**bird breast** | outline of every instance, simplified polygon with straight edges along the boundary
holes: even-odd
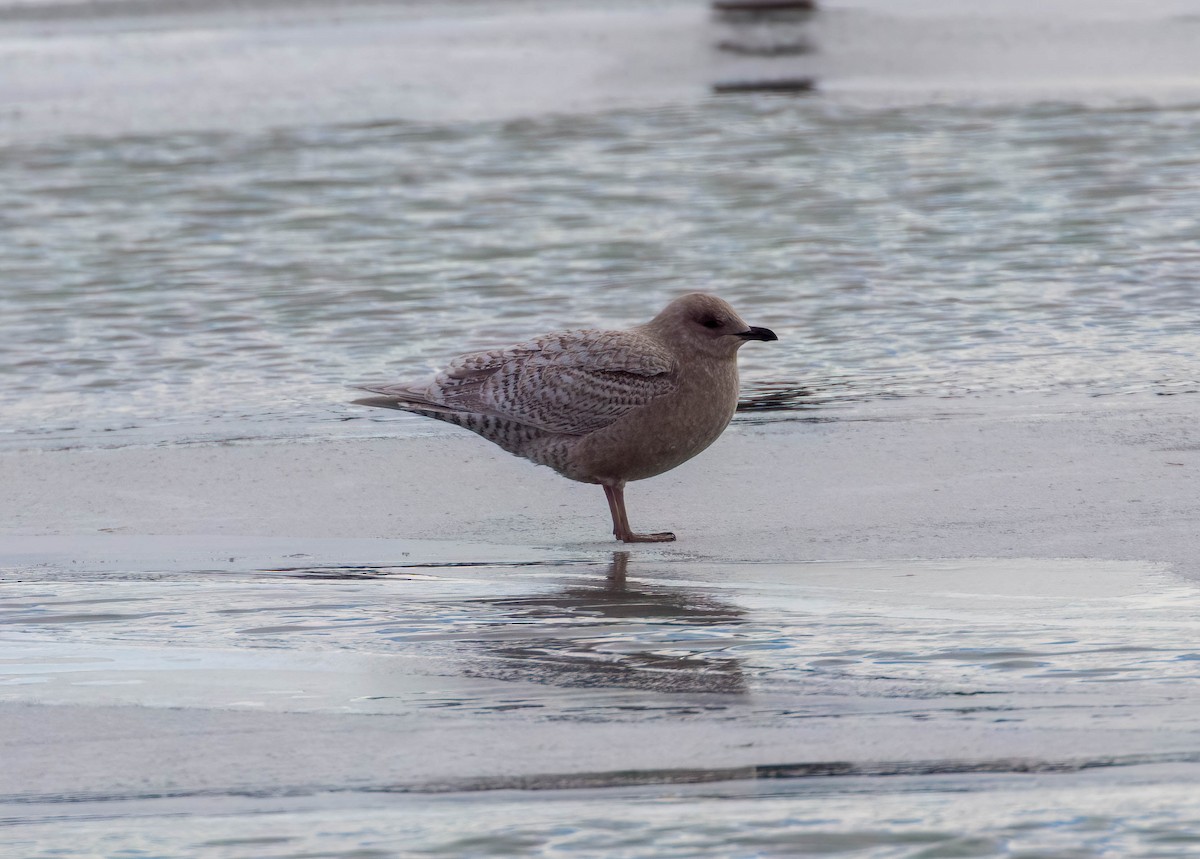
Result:
[[[735,412],[738,398],[738,379],[736,358],[726,361],[697,362],[677,370],[675,390],[631,411],[609,425],[580,439],[572,455],[575,466],[566,476],[587,482],[607,482],[641,480],[668,471],[696,455],[713,443],[725,429]]]

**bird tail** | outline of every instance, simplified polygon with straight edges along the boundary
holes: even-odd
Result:
[[[547,431],[511,420],[470,411],[431,401],[426,391],[401,385],[384,386],[362,386],[358,388],[377,395],[352,401],[357,405],[406,411],[453,424],[475,432],[509,452],[519,456],[529,456],[529,445],[542,440],[548,435]]]
[[[379,395],[355,400],[351,404],[380,408],[417,412],[432,416],[460,414],[459,410],[429,400],[423,391],[403,385],[387,385],[385,386],[356,386],[357,390],[367,391]]]

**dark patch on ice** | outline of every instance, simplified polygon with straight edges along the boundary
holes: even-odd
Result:
[[[482,568],[491,567],[557,567],[584,564],[594,564],[595,560],[583,559],[553,559],[549,560],[517,561],[439,562],[426,562],[406,564],[394,564],[322,565],[262,569],[257,572],[268,574],[280,574],[293,578],[310,579],[353,580],[411,575],[408,571],[422,569]]]
[[[788,781],[842,778],[931,777],[953,775],[1067,775],[1086,771],[1141,766],[1200,763],[1200,750],[1148,754],[1136,754],[1056,760],[1023,758],[864,762],[842,761],[821,761],[708,768],[675,768],[594,772],[538,774],[469,778],[412,784],[370,785],[343,787],[309,784],[258,789],[246,788],[179,790],[152,790],[147,792],[18,794],[0,796],[0,803],[17,805],[94,803],[211,798],[283,799],[324,794],[419,794],[468,793],[509,790],[528,791],[581,790],[661,785],[709,784],[740,781]],[[21,818],[0,818],[0,823]]]
[[[745,384],[737,408],[738,413],[785,412],[809,412],[841,405],[883,400],[901,399],[904,394],[891,388],[894,380],[844,376],[832,376],[801,383],[789,380],[753,381]]]
[[[567,790],[666,784],[693,784],[738,781],[794,780],[845,777],[883,777],[994,774],[1070,774],[1095,769],[1200,762],[1200,751],[1055,760],[1008,758],[975,761],[955,760],[864,762],[841,761],[823,761],[716,768],[689,768],[489,777],[429,784],[420,787],[368,788],[367,792],[428,793],[509,790]]]

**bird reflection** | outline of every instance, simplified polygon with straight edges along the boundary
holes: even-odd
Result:
[[[717,50],[736,59],[723,64],[725,79],[713,84],[713,91],[720,93],[756,92],[807,92],[817,85],[800,58],[818,52],[810,27],[816,5],[811,0],[714,0],[713,7],[719,38],[715,45]]]
[[[572,584],[554,593],[480,600],[504,613],[504,632],[475,642],[485,647],[488,658],[477,663],[469,673],[494,679],[530,681],[560,686],[629,689],[668,692],[741,694],[747,689],[739,660],[724,651],[738,640],[721,629],[744,622],[742,610],[695,590],[628,579],[629,552],[614,552],[605,579]]]

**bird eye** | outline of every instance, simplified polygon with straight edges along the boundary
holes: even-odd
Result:
[[[714,317],[710,316],[706,316],[700,320],[700,324],[709,329],[716,329],[721,327],[722,325],[721,321]]]

